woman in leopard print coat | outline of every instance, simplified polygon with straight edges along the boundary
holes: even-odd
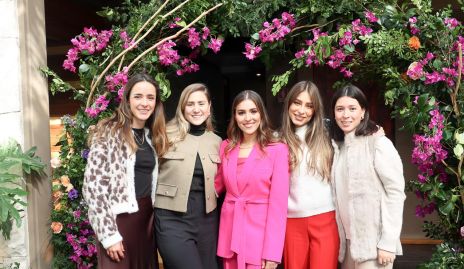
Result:
[[[158,268],[153,225],[154,216],[153,208],[158,171],[157,157],[163,154],[167,148],[167,139],[165,131],[165,123],[163,107],[159,97],[159,87],[151,77],[145,74],[136,74],[128,82],[120,104],[114,115],[109,118],[101,120],[89,137],[90,150],[84,176],[83,195],[88,207],[88,216],[99,242],[97,247],[98,261],[98,269],[117,269],[121,268],[142,269]]]

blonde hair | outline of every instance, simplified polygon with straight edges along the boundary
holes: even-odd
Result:
[[[208,88],[203,84],[199,83],[195,83],[187,86],[182,92],[180,96],[178,104],[176,109],[176,113],[174,118],[168,122],[167,127],[167,132],[169,140],[169,146],[173,145],[177,142],[184,140],[186,136],[190,129],[190,123],[185,119],[184,112],[189,98],[191,94],[195,92],[200,91],[204,93],[207,99],[210,106],[210,115],[205,122],[207,131],[214,131],[213,119],[212,112],[211,101],[211,97]]]
[[[307,162],[308,170],[319,173],[325,180],[330,180],[330,176],[333,153],[333,149],[327,132],[324,123],[324,110],[321,97],[318,89],[316,85],[310,81],[302,81],[295,84],[291,89],[287,95],[284,102],[283,111],[282,125],[281,129],[282,139],[286,142],[289,147],[290,157],[290,165],[293,170],[299,165],[301,161],[302,151],[300,146],[302,142],[295,133],[295,126],[290,118],[289,111],[290,106],[294,103],[299,94],[306,91],[309,95],[314,111],[311,119],[307,124],[307,129],[304,142],[308,147],[309,153]]]
[[[153,85],[156,90],[156,101],[155,110],[145,123],[145,127],[149,129],[151,134],[152,142],[158,156],[162,156],[168,149],[168,141],[166,133],[165,117],[163,105],[161,99],[160,89],[156,82],[147,74],[143,73],[139,73],[132,76],[127,83],[120,103],[114,114],[108,118],[100,120],[95,128],[90,130],[89,141],[90,142],[94,139],[103,139],[109,135],[114,136],[118,136],[118,138],[127,143],[133,152],[137,151],[138,147],[135,141],[131,125],[133,119],[133,115],[131,111],[129,102],[130,94],[135,84],[144,81]]]

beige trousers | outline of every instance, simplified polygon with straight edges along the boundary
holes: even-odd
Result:
[[[377,260],[370,260],[362,262],[357,262],[352,259],[350,252],[350,240],[346,240],[346,250],[344,260],[341,266],[342,269],[380,269],[378,268],[387,269],[392,269],[393,267],[393,263],[389,263],[388,265],[383,265],[378,263]]]

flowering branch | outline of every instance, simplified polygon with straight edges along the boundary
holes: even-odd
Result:
[[[148,33],[148,31],[143,36],[133,43],[127,48],[114,58],[102,72],[91,86],[90,92],[86,104],[86,109],[90,106],[93,94],[97,86],[100,82],[103,77],[116,62],[118,60],[122,57],[129,51],[133,48],[136,47],[139,42],[145,38]],[[220,3],[212,8],[204,12],[193,21],[189,24],[183,28],[174,35],[163,39],[162,40],[143,52],[135,59],[131,63],[127,69],[127,73],[131,67],[139,60],[148,53],[157,47],[165,41],[173,39],[177,37],[188,28],[205,16],[214,10],[223,5],[223,3]],[[170,15],[190,0],[187,0],[163,16],[164,18]],[[155,25],[159,22],[156,20]],[[154,26],[149,30],[150,32]]]
[[[158,15],[162,8],[164,8],[169,1],[169,0],[164,3],[156,13],[144,24],[134,36],[133,39],[135,40],[142,31],[146,26],[151,21]],[[187,0],[177,6],[169,12],[160,17],[164,19],[169,16],[189,2],[191,0]],[[158,20],[153,23],[153,24],[136,43],[138,43],[137,44],[147,36],[156,26],[159,22],[159,20]],[[118,69],[119,72],[121,70],[124,59],[124,55],[121,60]]]
[[[459,108],[457,102],[458,92],[460,87],[462,72],[462,63],[463,65],[462,58],[462,44],[458,42],[458,77],[455,89],[451,95],[451,98],[453,106],[454,111],[457,117],[459,117],[460,113]]]
[[[188,29],[202,18],[214,10],[223,5],[223,3],[220,3],[215,6],[204,12],[194,20],[192,22],[185,26],[175,34],[165,38],[161,40],[140,54],[128,65],[128,70],[138,61],[144,56],[158,47],[158,46],[166,41],[171,40],[176,38],[182,33]]]

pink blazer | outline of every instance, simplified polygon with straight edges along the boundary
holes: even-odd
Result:
[[[239,268],[245,268],[245,263],[261,265],[262,259],[277,262],[281,262],[285,234],[289,188],[288,147],[282,143],[274,143],[267,146],[263,153],[256,144],[245,162],[241,173],[237,174],[237,162],[239,150],[239,144],[226,156],[224,150],[229,141],[227,140],[222,142],[220,149],[221,162],[215,180],[215,187],[218,194],[227,191],[221,212],[217,255],[222,257],[229,258],[236,252]]]

